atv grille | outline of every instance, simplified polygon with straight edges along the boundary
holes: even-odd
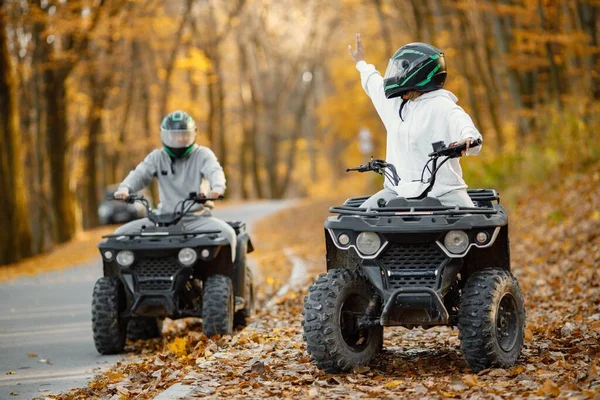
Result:
[[[430,288],[435,289],[437,281],[436,271],[447,258],[445,254],[440,250],[436,243],[424,243],[418,244],[412,243],[410,244],[391,244],[379,259],[380,262],[386,271],[390,288],[397,289],[404,287],[424,286]]]
[[[166,258],[147,258],[139,260],[134,270],[139,286],[139,290],[143,291],[169,290],[172,284],[172,280],[181,267],[178,263],[175,257],[168,257]]]

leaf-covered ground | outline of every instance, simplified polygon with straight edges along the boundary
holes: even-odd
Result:
[[[385,351],[372,364],[345,375],[327,375],[315,368],[307,355],[301,333],[301,314],[304,292],[289,292],[270,309],[259,312],[251,326],[233,336],[209,341],[192,325],[182,322],[172,323],[166,339],[136,343],[131,346],[132,354],[141,354],[142,360],[119,365],[111,371],[100,375],[86,388],[50,398],[61,399],[110,398],[118,399],[149,398],[177,382],[197,385],[193,397],[262,398],[266,397],[339,398],[375,397],[380,398],[534,398],[555,397],[579,399],[600,399],[600,200],[597,189],[600,184],[600,163],[588,173],[571,177],[557,185],[546,184],[525,196],[509,212],[513,271],[518,278],[526,299],[527,315],[526,343],[518,364],[509,370],[493,369],[471,374],[459,350],[458,332],[447,328],[419,329],[387,328],[385,332]],[[278,249],[294,240],[293,250],[311,266],[311,277],[324,270],[323,222],[332,199],[306,203],[272,218],[261,225],[258,233],[265,253],[260,260],[269,285],[263,286],[263,295],[268,296],[289,270],[289,262]]]
[[[8,280],[16,279],[22,276],[32,275],[69,268],[88,262],[98,256],[98,241],[101,236],[114,232],[117,226],[111,225],[96,228],[80,232],[69,242],[56,246],[49,252],[45,253],[8,265],[0,266],[0,282]]]

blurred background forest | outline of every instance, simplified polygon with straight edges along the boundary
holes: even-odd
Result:
[[[385,131],[361,86],[347,49],[357,31],[363,35],[367,60],[383,72],[392,53],[405,42],[426,41],[444,50],[450,75],[445,87],[454,92],[483,134],[486,146],[480,156],[463,161],[469,186],[525,187],[548,177],[583,168],[600,157],[599,110],[600,0],[83,0],[0,0],[0,211],[0,266],[46,250],[73,237],[78,230],[98,225],[97,208],[107,185],[119,182],[151,150],[160,146],[159,121],[168,111],[186,109],[199,123],[198,143],[210,146],[220,159],[228,178],[228,197],[246,199],[316,196],[348,189],[361,196],[380,185],[374,177],[345,176],[344,167],[365,161],[369,156],[384,157]],[[360,147],[359,131],[370,132],[372,147],[365,133]]]

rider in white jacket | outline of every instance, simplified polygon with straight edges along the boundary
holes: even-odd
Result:
[[[426,170],[421,182],[424,167],[429,158],[433,142],[443,141],[447,144],[472,143],[475,139],[483,139],[468,114],[456,104],[457,98],[450,92],[442,88],[446,77],[446,69],[443,53],[438,49],[425,43],[411,43],[399,49],[390,60],[384,79],[374,66],[364,61],[364,52],[360,34],[357,34],[355,51],[349,46],[350,52],[360,73],[363,88],[372,101],[387,131],[386,160],[395,166],[401,180],[398,186],[394,186],[387,179],[384,185],[384,189],[371,197],[361,206],[365,208],[378,207],[378,200],[383,199],[387,201],[398,196],[410,198],[420,195],[426,187],[430,174]],[[445,205],[474,206],[466,191],[467,186],[462,177],[462,170],[458,158],[450,160],[443,165],[438,173],[435,184],[429,195],[437,198]],[[481,146],[468,148],[466,155],[475,155],[479,153]]]

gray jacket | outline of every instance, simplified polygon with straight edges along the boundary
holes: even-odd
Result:
[[[216,156],[209,148],[195,145],[194,148],[187,157],[179,159],[171,158],[163,148],[152,151],[135,169],[131,171],[119,187],[127,187],[131,193],[136,192],[149,184],[155,176],[158,181],[160,203],[157,208],[167,213],[173,212],[174,208],[178,202],[188,197],[190,192],[206,193],[206,186],[202,183],[208,181],[212,190],[224,192],[226,188],[226,179],[222,168]],[[194,210],[203,208],[199,205],[194,207]]]

